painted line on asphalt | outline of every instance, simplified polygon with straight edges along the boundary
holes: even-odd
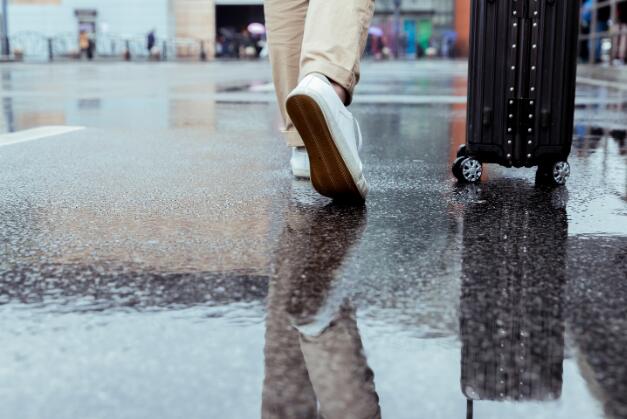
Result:
[[[356,95],[355,98],[354,103],[363,104],[389,104],[412,105],[444,104],[447,105],[460,104],[464,104],[468,101],[466,96],[452,95],[398,95],[373,94],[366,94],[362,95]]]
[[[466,104],[466,96],[455,96],[399,95],[364,94],[355,96],[354,104],[390,104],[413,105],[436,104]],[[233,93],[220,93],[215,95],[214,98],[217,102],[228,103],[271,103],[276,102],[276,98],[274,94],[262,93],[244,93],[237,92]]]
[[[627,90],[627,84],[625,83],[615,82],[609,81],[590,78],[584,77],[577,77],[577,83],[589,85],[597,87],[603,87],[615,89],[620,90]]]
[[[84,127],[76,126],[43,126],[41,127],[24,130],[6,134],[0,135],[0,147],[22,143],[41,139],[60,135],[84,129]]]
[[[359,94],[355,96],[354,104],[367,105],[459,105],[466,104],[467,100],[466,96],[454,95],[436,95],[432,96],[422,95],[396,95],[374,94]],[[213,96],[217,103],[234,104],[259,104],[276,103],[276,98],[274,94],[262,93],[250,93],[234,92],[232,93],[221,93]],[[578,106],[595,105],[620,105],[626,102],[626,99],[619,98],[597,98],[585,96],[576,97],[576,102]]]
[[[275,89],[273,83],[264,83],[266,84],[254,85],[249,88],[250,93],[251,92],[258,93],[274,93]]]

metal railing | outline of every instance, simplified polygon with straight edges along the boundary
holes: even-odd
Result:
[[[583,16],[580,29],[580,57],[583,61],[593,64],[606,63],[612,65],[618,63],[623,64],[627,63],[627,0],[592,0],[591,4],[584,1],[582,14]]]
[[[93,58],[97,59],[142,60],[167,61],[206,61],[210,55],[209,46],[205,40],[186,38],[162,38],[156,40],[154,48],[148,51],[146,36],[124,37],[113,34],[101,34],[93,39]],[[0,42],[8,41],[12,55],[16,60],[37,61],[54,61],[79,59],[86,55],[80,48],[78,37],[74,32],[62,33],[49,37],[37,32],[19,32],[7,39],[1,39]]]

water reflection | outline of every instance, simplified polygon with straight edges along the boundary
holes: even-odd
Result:
[[[603,417],[615,419],[627,418],[627,364],[625,360],[625,350],[627,343],[627,237],[623,235],[600,235],[584,234],[573,236],[569,240],[568,282],[566,288],[566,319],[569,336],[576,348],[575,358],[582,375],[586,381],[588,391],[596,398],[603,411]]]
[[[13,104],[13,98],[9,97],[4,97],[2,100],[2,108],[3,118],[1,119],[2,123],[0,127],[1,132],[8,132],[10,133],[15,131],[15,118]]]
[[[366,224],[365,209],[346,208],[333,205],[312,208],[301,204],[292,204],[288,211],[286,224],[281,236],[281,244],[276,256],[276,272],[270,285],[266,329],[265,362],[265,377],[263,389],[262,418],[319,418],[318,414],[327,419],[359,419],[380,417],[379,399],[375,389],[373,371],[368,367],[356,322],[355,311],[348,296],[342,291],[340,272],[344,261],[359,242]]]
[[[535,188],[524,182],[494,181],[477,192],[477,201],[467,206],[464,215],[462,274],[462,288],[460,308],[460,332],[462,343],[461,382],[462,391],[469,400],[469,416],[472,416],[472,401],[542,401],[559,399],[561,394],[564,352],[563,289],[566,277],[566,245],[568,229],[564,190],[547,191]]]
[[[617,143],[620,155],[622,156],[627,154],[626,140],[627,136],[627,130],[624,128],[604,128],[596,125],[578,124],[575,127],[575,134],[573,144],[573,154],[579,157],[586,157],[593,152],[602,147],[604,139],[609,140],[613,140]]]
[[[77,105],[78,109],[82,111],[94,110],[98,110],[102,107],[102,102],[100,98],[82,98],[77,100]]]

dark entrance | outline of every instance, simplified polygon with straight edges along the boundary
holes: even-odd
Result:
[[[265,24],[263,5],[216,5],[216,15],[217,45],[216,54],[218,57],[233,58],[243,58],[244,55],[248,57],[254,55],[258,56],[261,49],[260,45],[265,36],[258,34],[251,34],[246,31],[249,24],[254,23],[258,23]]]
[[[228,28],[236,30],[239,32],[246,28],[251,23],[264,23],[264,11],[262,5],[218,5],[216,8],[216,27],[219,34],[220,28]]]

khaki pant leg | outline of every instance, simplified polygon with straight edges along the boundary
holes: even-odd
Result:
[[[367,363],[356,322],[354,309],[344,306],[338,318],[319,336],[311,337],[301,335],[300,343],[309,375],[320,404],[320,414],[325,419],[380,419],[381,415],[378,396],[375,390],[374,375]]]
[[[306,18],[301,57],[300,74],[300,79],[313,72],[321,73],[345,88],[349,94],[349,104],[352,99],[354,89],[359,80],[359,63],[367,42],[368,31],[374,11],[374,0],[310,0]]]
[[[308,0],[265,0],[264,6],[268,41],[270,59],[272,66],[273,77],[277,98],[283,121],[282,131],[288,145],[294,147],[305,146],[286,112],[285,101],[290,92],[297,86],[299,75],[301,50],[308,4]]]
[[[299,342],[299,333],[291,324],[287,309],[291,295],[289,281],[284,278],[271,280],[268,301],[264,355],[265,373],[262,397],[262,419],[318,419],[316,396],[310,381]]]

